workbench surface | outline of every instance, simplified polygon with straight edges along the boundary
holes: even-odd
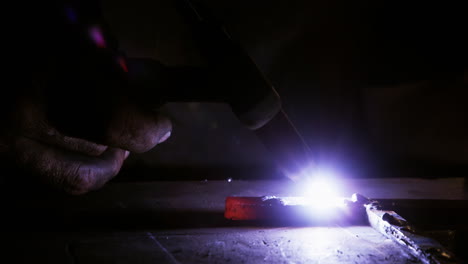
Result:
[[[296,185],[286,181],[233,181],[125,182],[111,183],[101,190],[82,196],[75,197],[39,194],[32,196],[18,195],[7,213],[10,222],[3,235],[5,253],[3,257],[13,259],[12,263],[245,263],[419,263],[391,240],[384,237],[369,226],[341,226],[334,224],[326,226],[267,226],[236,224],[223,218],[225,196],[260,196],[264,195],[293,196]],[[462,178],[441,179],[390,179],[360,179],[348,180],[343,195],[348,196],[356,191],[376,199],[407,199],[468,200]]]

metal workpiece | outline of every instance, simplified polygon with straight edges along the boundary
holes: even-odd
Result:
[[[370,224],[373,228],[402,246],[422,262],[428,264],[437,264],[460,263],[456,258],[454,254],[443,247],[440,243],[433,239],[422,235],[410,224],[402,217],[395,212],[382,209],[378,202],[372,201],[365,205],[367,216]]]
[[[322,201],[314,201],[307,197],[286,197],[264,196],[262,197],[227,197],[225,203],[225,210],[224,215],[226,219],[237,221],[259,221],[260,224],[269,223],[279,225],[328,225],[337,224],[345,226],[352,225],[362,225],[366,223],[366,213],[363,205],[346,198],[338,198],[332,202],[328,201],[324,201],[320,204]]]

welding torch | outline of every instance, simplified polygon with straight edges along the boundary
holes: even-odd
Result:
[[[243,124],[254,132],[274,158],[281,172],[294,181],[304,178],[304,168],[314,168],[313,156],[310,149],[282,108],[281,99],[276,91],[248,54],[237,42],[233,40],[224,26],[203,6],[188,0],[177,0],[179,10],[192,31],[194,40],[201,54],[207,60],[209,71],[194,69],[190,71],[182,69],[165,69],[163,74],[154,75],[152,71],[162,71],[157,62],[150,60],[142,60],[144,64],[144,69],[137,69],[135,79],[140,80],[140,86],[145,86],[144,90],[156,87],[161,80],[161,76],[165,76],[169,89],[159,96],[163,102],[208,102],[225,102],[230,105],[234,113]]]

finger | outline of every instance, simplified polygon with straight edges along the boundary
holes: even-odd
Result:
[[[40,178],[55,188],[71,194],[82,194],[97,189],[101,187],[118,173],[125,159],[125,151],[117,148],[109,148],[101,155],[96,157],[88,156],[76,153],[50,146],[28,138],[19,138],[16,142],[17,160],[21,165],[39,174]]]
[[[106,144],[112,146],[127,150],[134,152],[141,153],[149,150],[158,144],[166,140],[170,136],[172,128],[170,120],[161,115],[149,112],[139,109],[136,106],[128,105],[119,109],[111,123],[106,136]]]
[[[66,135],[58,131],[55,127],[51,126],[46,117],[42,106],[34,102],[33,103],[30,98],[19,103],[19,110],[17,114],[17,119],[19,123],[19,134],[26,137],[51,145],[61,148],[67,149],[74,152],[78,152],[93,156],[100,156],[107,148],[107,146],[79,138]]]
[[[27,133],[28,131],[23,134],[27,137],[43,142],[47,144],[62,148],[75,152],[81,153],[92,156],[98,156],[103,154],[108,147],[104,145],[99,144],[82,139],[73,137],[66,136],[59,132],[54,128],[48,127],[47,131],[40,130],[36,130],[31,133]]]

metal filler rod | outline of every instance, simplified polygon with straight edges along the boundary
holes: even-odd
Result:
[[[228,102],[240,121],[253,131],[263,143],[276,161],[281,171],[292,180],[297,180],[302,177],[304,167],[314,167],[312,152],[282,108],[280,97],[273,87],[251,58],[240,45],[233,40],[226,29],[209,11],[206,7],[189,0],[179,0],[178,5],[181,13],[192,29],[195,42],[203,56],[207,61],[212,70],[212,79],[218,80],[220,89],[224,89],[222,97]]]

